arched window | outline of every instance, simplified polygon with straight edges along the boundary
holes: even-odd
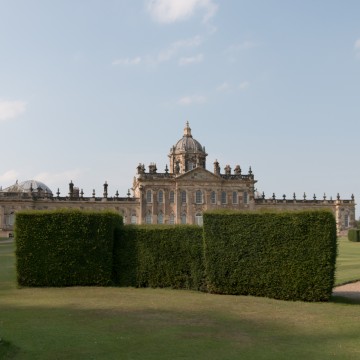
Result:
[[[221,202],[222,204],[226,204],[227,202],[227,195],[225,191],[222,191],[221,196]]]
[[[158,195],[158,202],[161,203],[163,202],[163,191],[161,190],[159,190]]]
[[[181,201],[182,203],[186,203],[187,201],[186,191],[181,191]]]
[[[146,201],[147,203],[151,203],[152,201],[152,192],[151,190],[147,190],[146,195]]]
[[[132,213],[131,218],[131,224],[137,224],[137,218],[136,213]]]
[[[146,215],[146,224],[152,224],[152,215],[150,210],[149,210]]]
[[[181,218],[181,224],[186,224],[187,223],[186,218],[186,213],[184,213],[186,212],[182,213]]]
[[[197,204],[201,204],[203,203],[203,199],[202,192],[201,190],[197,190],[196,192],[195,201]]]
[[[175,217],[173,211],[170,215],[169,221],[171,225],[174,225],[175,223]]]
[[[175,201],[174,202],[175,196],[174,191],[170,191],[169,195],[169,199],[170,203],[174,203]]]
[[[238,204],[238,194],[235,190],[232,194],[232,203],[234,204]]]
[[[217,192],[213,191],[211,193],[211,202],[212,204],[216,204],[216,193]]]
[[[158,224],[163,224],[163,213],[160,211],[157,218],[158,222],[157,220]]]
[[[195,224],[201,226],[203,225],[203,217],[201,213],[196,213],[195,218]]]

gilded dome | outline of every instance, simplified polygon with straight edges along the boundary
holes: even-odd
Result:
[[[26,193],[32,191],[30,190],[36,191],[39,189],[48,193],[48,195],[52,195],[52,191],[51,190],[48,186],[41,182],[36,180],[28,180],[20,183],[19,184],[17,180],[16,183],[7,188],[4,189],[3,192],[11,192]]]
[[[189,124],[187,121],[185,129],[184,130],[184,134],[182,138],[178,141],[174,147],[175,152],[198,152],[205,153],[205,148],[196,140],[192,137],[191,132],[191,127],[190,129]]]

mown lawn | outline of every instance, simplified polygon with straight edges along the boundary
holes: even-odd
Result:
[[[0,243],[0,339],[0,359],[237,359],[360,359],[360,304],[345,304],[339,298],[327,303],[288,302],[255,297],[214,295],[197,292],[162,289],[107,288],[87,287],[57,288],[17,288],[15,281],[14,245]],[[359,246],[344,244],[346,252],[342,253],[343,244],[341,240],[337,277],[347,279],[356,273],[356,262],[360,270]],[[349,266],[349,255],[357,253],[358,261],[354,255]]]
[[[360,280],[360,242],[350,242],[347,238],[343,237],[338,240],[338,253],[336,271],[336,284],[342,284],[350,282],[357,280]]]

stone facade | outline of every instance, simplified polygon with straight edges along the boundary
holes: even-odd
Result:
[[[68,196],[60,196],[59,189],[55,196],[51,193],[42,190],[47,186],[39,182],[32,180],[27,182],[39,184],[36,189],[25,189],[20,185],[16,190],[12,187],[0,191],[0,237],[6,237],[13,233],[16,212],[22,210],[50,210],[63,209],[96,210],[111,210],[120,213],[123,217],[125,223],[130,223],[133,216],[133,222],[136,222],[136,216],[139,206],[138,200],[134,197],[130,197],[130,193],[125,197],[119,197],[118,193],[113,197],[108,197],[107,192],[108,185],[105,181],[104,188],[104,192],[102,197],[96,197],[94,191],[92,197],[84,197],[83,194],[71,181],[69,185],[69,192]]]
[[[103,197],[96,197],[94,191],[91,197],[84,197],[83,191],[70,182],[68,196],[60,197],[59,189],[55,195],[45,184],[33,180],[14,185],[6,189],[0,191],[0,237],[7,236],[12,233],[16,211],[27,209],[58,209],[63,208],[105,210],[114,210],[122,215],[126,224],[202,224],[202,215],[206,210],[225,209],[263,211],[267,209],[284,211],[293,210],[329,209],[335,214],[339,233],[355,225],[355,203],[353,195],[350,200],[342,200],[338,194],[336,200],[328,199],[324,195],[322,199],[307,199],[305,194],[301,199],[296,199],[295,193],[292,199],[276,199],[275,195],[268,199],[256,193],[255,188],[256,181],[250,167],[246,174],[242,173],[241,167],[237,164],[232,171],[230,165],[226,165],[222,174],[218,161],[214,161],[213,172],[206,169],[206,160],[207,154],[204,147],[192,137],[190,125],[186,123],[183,136],[170,150],[169,157],[169,164],[163,172],[158,172],[155,163],[151,163],[146,171],[145,165],[139,163],[132,187],[133,195],[128,192],[127,197],[119,197],[118,191],[113,198],[108,196],[108,183],[104,183]]]

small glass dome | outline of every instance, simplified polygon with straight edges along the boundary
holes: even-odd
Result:
[[[4,189],[3,192],[11,192],[26,193],[32,191],[30,190],[36,191],[39,189],[43,191],[48,193],[48,195],[52,195],[52,191],[51,190],[48,186],[41,182],[36,180],[27,180],[25,181],[20,183],[19,184],[17,180],[16,183],[7,188]]]

